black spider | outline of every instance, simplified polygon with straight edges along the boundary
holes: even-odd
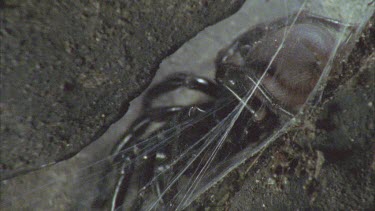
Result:
[[[111,204],[112,210],[118,209],[125,202],[130,184],[130,179],[134,173],[135,167],[133,160],[140,156],[134,148],[131,153],[124,153],[128,148],[136,145],[140,138],[149,128],[152,123],[169,121],[177,115],[188,116],[201,115],[201,111],[206,111],[213,107],[216,112],[210,113],[214,120],[219,121],[225,117],[227,111],[233,110],[233,103],[225,104],[229,98],[241,101],[249,112],[242,119],[250,118],[250,121],[242,122],[241,130],[252,133],[252,139],[258,139],[255,134],[265,131],[276,124],[282,124],[283,118],[290,118],[305,102],[310,93],[315,86],[336,45],[336,40],[333,30],[337,31],[347,26],[335,20],[310,14],[306,12],[300,12],[297,19],[291,18],[285,18],[275,21],[271,26],[261,25],[240,37],[233,45],[219,53],[217,61],[217,73],[215,81],[193,75],[177,74],[170,77],[149,89],[144,98],[143,105],[144,110],[143,115],[134,122],[123,138],[117,145],[113,151],[114,158],[113,162],[118,162],[122,163],[121,171],[113,195]],[[159,97],[180,87],[198,91],[210,96],[212,100],[207,102],[184,106],[154,106],[153,102]],[[132,205],[132,209],[140,209],[143,200],[138,200],[136,204]],[[244,96],[247,92],[256,96],[249,101]],[[150,161],[155,161],[156,152],[143,156],[154,157]],[[255,122],[260,123],[253,127],[247,127]],[[146,179],[146,183],[153,177],[149,175]],[[223,110],[217,109],[220,105]],[[224,114],[219,113],[224,110]],[[241,137],[245,139],[250,137]]]

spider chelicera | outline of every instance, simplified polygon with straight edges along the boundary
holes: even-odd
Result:
[[[123,152],[135,145],[154,122],[166,122],[177,115],[184,114],[189,117],[195,111],[204,111],[213,106],[222,99],[237,99],[243,104],[250,115],[252,124],[256,121],[257,125],[277,124],[266,119],[273,118],[292,117],[304,103],[315,86],[320,76],[335,48],[337,40],[334,33],[347,26],[338,21],[301,11],[296,18],[285,18],[276,21],[270,25],[260,25],[239,38],[228,48],[220,52],[217,58],[217,72],[215,81],[204,78],[186,74],[179,74],[173,75],[149,89],[144,98],[143,104],[144,112],[142,116],[135,121],[113,151],[113,162],[123,163],[111,202],[112,211],[120,208],[126,201],[127,193],[130,185],[129,181],[136,168],[132,160],[139,156],[134,148],[128,154]],[[208,102],[193,105],[181,106],[154,106],[153,102],[161,96],[181,87],[201,92],[211,97]],[[243,98],[244,94],[248,93],[252,89],[255,97],[248,101]],[[132,209],[140,209],[142,202],[132,205]],[[141,156],[156,157],[156,152]],[[213,111],[212,115],[220,119],[220,114]],[[267,127],[257,126],[257,130],[267,130]],[[247,124],[242,126],[246,130]]]

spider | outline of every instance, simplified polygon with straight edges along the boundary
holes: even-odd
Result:
[[[227,102],[234,102],[243,106],[247,114],[242,119],[251,119],[247,121],[241,121],[241,131],[251,135],[241,139],[259,139],[261,133],[293,116],[304,104],[317,83],[337,44],[334,32],[348,26],[336,20],[314,15],[303,10],[296,19],[284,18],[276,21],[269,26],[261,25],[241,36],[230,46],[219,53],[217,57],[216,66],[217,73],[215,81],[204,78],[182,73],[173,75],[149,89],[146,94],[142,103],[144,110],[143,115],[136,120],[113,151],[114,163],[122,163],[118,178],[111,201],[111,209],[116,210],[133,199],[129,200],[129,190],[132,185],[130,181],[138,167],[133,161],[137,158],[146,157],[151,163],[147,166],[152,166],[152,162],[156,162],[157,153],[139,154],[137,145],[149,131],[152,124],[168,122],[177,116],[188,116],[210,115],[213,121],[219,122],[233,110],[233,103],[224,104]],[[209,101],[190,105],[154,106],[154,101],[165,94],[182,87],[209,95]],[[137,210],[142,208],[144,201],[141,196],[136,196],[135,203],[131,208]],[[146,181],[140,186],[147,186],[154,176],[146,176]],[[160,196],[158,201],[162,201],[164,194],[160,194],[160,183],[155,187]],[[211,107],[215,108],[213,112],[208,112]],[[185,143],[192,146],[196,143]],[[142,189],[137,193],[142,195]],[[132,149],[130,154],[128,148]],[[242,97],[247,93],[246,97]]]

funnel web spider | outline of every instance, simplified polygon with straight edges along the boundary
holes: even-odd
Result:
[[[212,185],[215,175],[224,175],[232,165],[230,157],[247,147],[260,147],[259,142],[275,128],[280,128],[284,123],[292,118],[304,104],[317,83],[338,43],[335,33],[348,26],[335,20],[315,15],[302,11],[294,18],[284,18],[276,21],[270,25],[260,25],[240,37],[230,46],[218,54],[216,64],[216,81],[182,73],[173,75],[148,90],[143,101],[143,115],[135,121],[113,151],[113,163],[120,163],[121,167],[111,201],[111,210],[126,209],[139,210],[143,209],[174,210],[184,209],[200,192],[195,189]],[[209,100],[191,105],[154,106],[154,101],[166,94],[182,87],[206,94]],[[177,129],[163,129],[149,132],[154,123],[169,124],[182,119],[186,122]],[[176,146],[170,135],[175,134],[177,130],[184,130],[182,140]],[[148,141],[152,134],[157,134],[160,140],[152,144]],[[219,149],[224,149],[224,153],[218,153]],[[193,129],[200,132],[189,132]],[[227,136],[231,141],[225,141]]]

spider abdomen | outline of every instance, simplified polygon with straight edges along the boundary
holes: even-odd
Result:
[[[299,108],[304,102],[316,84],[322,72],[328,61],[329,57],[333,50],[335,45],[335,40],[332,34],[324,27],[311,24],[297,24],[292,27],[288,26],[282,28],[275,32],[268,35],[258,42],[247,56],[248,65],[259,64],[268,64],[275,57],[268,72],[262,82],[264,86],[273,96],[278,101],[288,107],[294,109]],[[256,74],[261,75],[266,70],[266,66],[263,65],[262,69]]]

